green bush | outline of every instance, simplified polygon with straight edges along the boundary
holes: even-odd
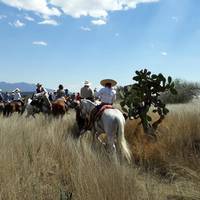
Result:
[[[193,99],[193,98],[198,96],[200,91],[200,85],[197,83],[195,83],[184,81],[180,79],[177,79],[173,82],[175,83],[175,87],[178,93],[177,95],[173,95],[168,91],[163,93],[160,97],[162,101],[166,104],[186,103],[187,103]]]

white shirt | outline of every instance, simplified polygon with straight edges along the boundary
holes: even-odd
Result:
[[[48,98],[48,92],[44,87],[42,91],[43,92],[37,93],[36,93],[33,95],[37,98],[38,97],[43,97],[41,96],[46,95]]]
[[[103,103],[109,104],[113,104],[113,103],[116,99],[116,92],[115,90],[111,88],[106,87],[101,89],[100,88],[99,92],[96,93],[96,97],[98,97],[101,101]]]
[[[14,96],[14,100],[21,100],[21,94],[19,93],[15,93]]]

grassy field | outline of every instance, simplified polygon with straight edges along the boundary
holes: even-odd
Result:
[[[133,161],[131,165],[118,162],[112,155],[108,155],[100,144],[97,144],[95,149],[91,148],[91,136],[89,132],[79,140],[73,138],[73,134],[77,131],[74,113],[72,112],[64,117],[64,119],[47,119],[43,116],[37,116],[35,119],[31,118],[27,119],[17,115],[7,118],[0,117],[0,199],[10,200],[11,199],[27,199],[34,200],[38,199],[83,200],[127,200],[131,199],[136,200],[187,200],[200,199],[200,105],[196,103],[184,105],[174,105],[169,107],[171,111],[167,118],[159,128],[158,133],[158,140],[154,141],[147,137],[142,131],[140,126],[136,120],[128,121],[126,125],[126,137],[133,153]]]

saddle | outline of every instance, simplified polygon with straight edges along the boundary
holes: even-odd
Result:
[[[106,104],[101,107],[99,108],[101,109],[97,109],[97,111],[94,116],[94,120],[96,120],[100,118],[105,110],[108,109],[114,109],[112,105],[108,105]]]
[[[92,126],[93,126],[95,121],[101,118],[101,117],[103,113],[106,109],[113,109],[115,108],[111,105],[107,104],[100,104],[91,111],[87,127],[87,130],[91,130]]]

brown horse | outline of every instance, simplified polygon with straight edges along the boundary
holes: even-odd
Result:
[[[65,98],[60,98],[52,102],[52,114],[55,116],[64,116],[64,115],[68,110],[68,106],[67,106]]]
[[[0,114],[2,114],[4,112],[5,104],[2,100],[0,103]]]
[[[5,103],[5,107],[3,112],[4,116],[10,116],[12,113],[17,112],[20,114],[23,114],[25,107],[24,102],[19,100],[14,101]]]

